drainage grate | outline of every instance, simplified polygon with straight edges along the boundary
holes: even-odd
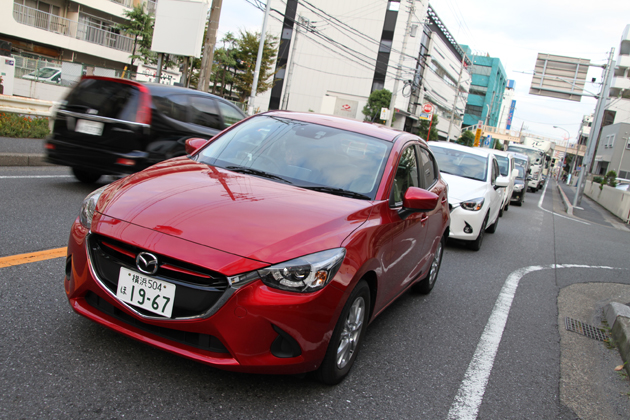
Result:
[[[608,336],[605,330],[597,328],[593,326],[571,318],[567,317],[566,316],[565,321],[566,329],[568,330],[588,337],[600,341],[604,341],[608,340]]]

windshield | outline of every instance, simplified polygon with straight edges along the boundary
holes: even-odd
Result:
[[[48,68],[50,67],[45,67],[33,72],[32,72],[28,75],[31,76],[41,78],[49,78],[56,74],[59,70],[60,69]]]
[[[333,193],[346,192],[362,194],[365,198],[374,199],[391,147],[390,142],[335,128],[283,118],[264,116],[258,116],[244,122],[216,139],[197,156],[200,162],[244,173],[262,176],[280,182],[287,182],[300,187]]]
[[[524,179],[525,177],[525,171],[524,167],[520,166],[515,166],[515,169],[517,169],[518,173],[516,178],[519,179]]]
[[[539,151],[525,148],[517,146],[510,145],[507,150],[524,154],[528,156],[530,160],[533,164],[540,164],[542,161],[543,152]]]
[[[505,156],[497,155],[495,155],[496,159],[497,159],[500,171],[501,176],[508,176],[509,170],[509,158]]]
[[[463,151],[443,148],[431,145],[431,149],[438,163],[441,172],[471,179],[482,181],[486,181],[487,173],[487,158]]]

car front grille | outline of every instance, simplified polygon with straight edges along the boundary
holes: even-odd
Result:
[[[208,312],[217,301],[223,296],[229,285],[226,277],[213,271],[159,254],[155,254],[159,262],[159,269],[151,277],[177,285],[176,294],[171,318],[183,318],[200,316]],[[138,247],[111,238],[96,234],[90,234],[88,241],[88,246],[93,267],[101,283],[115,296],[121,266],[137,272],[136,257],[139,252],[146,251]],[[153,317],[153,313],[134,307],[136,311],[143,315]]]

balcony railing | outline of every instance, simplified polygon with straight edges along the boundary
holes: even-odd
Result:
[[[147,13],[150,14],[155,15],[157,7],[157,0],[148,0],[147,3]]]
[[[128,8],[132,8],[133,7],[132,0],[108,0],[110,1],[121,5]]]
[[[14,3],[13,17],[19,23],[45,30],[51,32],[118,50],[126,52],[131,52],[133,47],[133,39],[129,37],[115,33],[111,30],[103,29],[92,26],[88,23],[78,22],[54,15],[50,13],[42,12],[36,9]]]

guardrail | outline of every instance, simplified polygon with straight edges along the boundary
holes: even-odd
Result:
[[[0,112],[13,113],[43,117],[50,117],[53,115],[55,102],[51,101],[47,101],[34,99],[0,94]]]

